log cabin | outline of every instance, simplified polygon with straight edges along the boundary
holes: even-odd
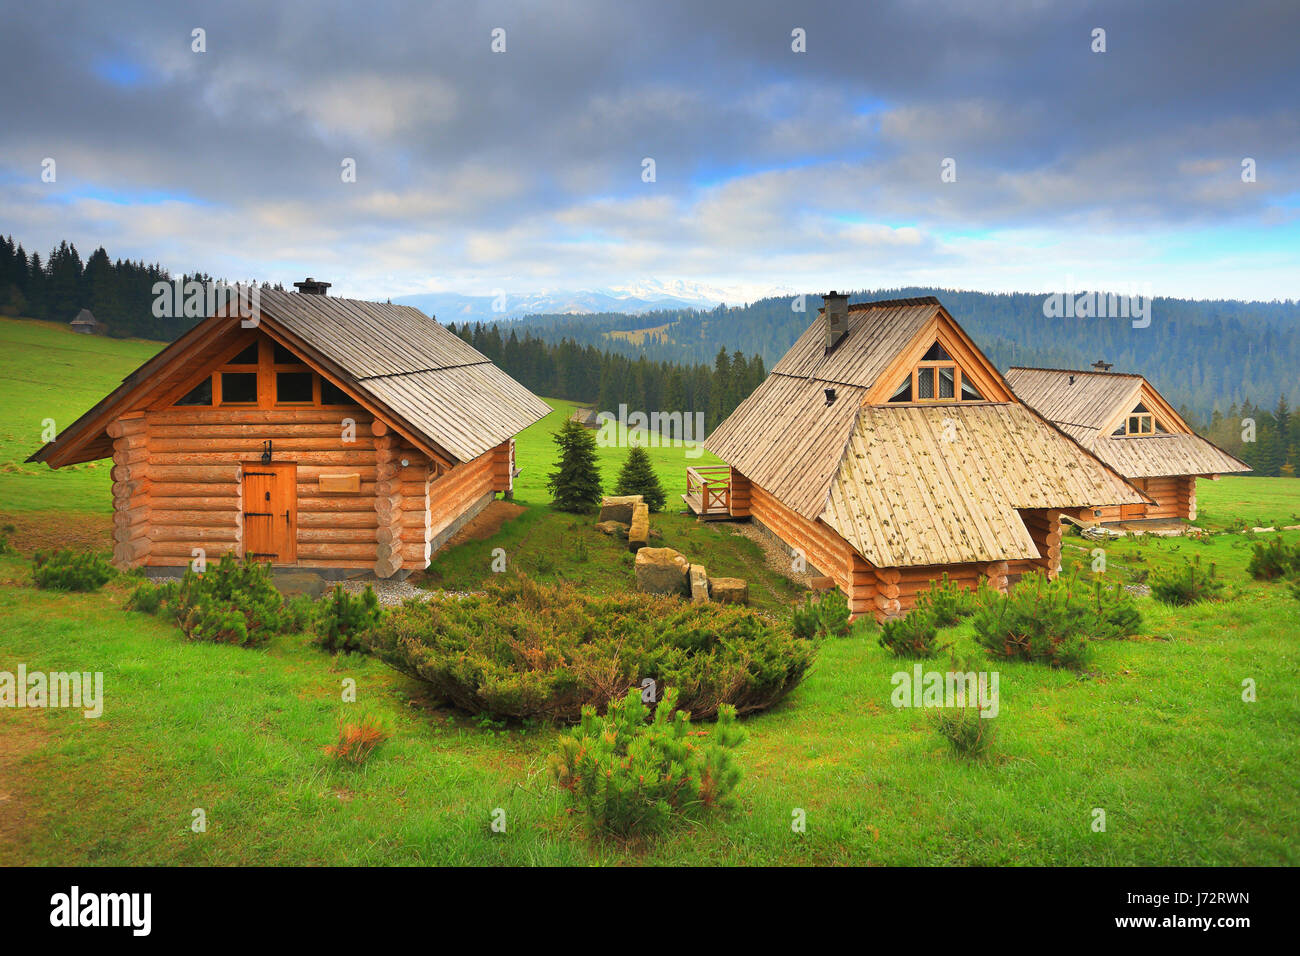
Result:
[[[1017,396],[1130,481],[1151,499],[1150,503],[1119,504],[1083,510],[1074,515],[1077,520],[1107,524],[1123,522],[1196,518],[1196,478],[1216,479],[1219,474],[1251,471],[1250,467],[1198,435],[1142,375],[1110,372],[1110,366],[1098,361],[1091,371],[1014,367],[1007,370],[1006,379]]]
[[[308,280],[294,294],[264,288],[237,308],[220,309],[157,354],[29,459],[55,467],[113,457],[114,561],[119,567],[184,568],[199,556],[215,558],[226,552],[335,577],[371,572],[384,579],[424,568],[449,537],[500,493],[510,493],[515,475],[513,436],[548,413],[548,406],[456,335],[412,307],[329,297],[324,283]]]
[[[818,316],[758,387],[707,439],[704,446],[727,464],[726,486],[707,499],[733,518],[756,520],[808,568],[831,578],[846,596],[852,615],[898,616],[914,606],[917,596],[945,574],[962,587],[973,588],[982,578],[1001,591],[1035,568],[1055,577],[1060,567],[1061,515],[1073,508],[1144,503],[1147,498],[1115,471],[1018,399],[1000,374],[934,296],[848,305],[847,296],[830,292]],[[698,498],[684,497],[696,513],[709,510]]]

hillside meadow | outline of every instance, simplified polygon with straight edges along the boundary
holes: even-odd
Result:
[[[365,657],[328,657],[299,634],[279,635],[261,650],[186,642],[175,626],[122,609],[133,581],[120,578],[96,594],[58,594],[30,586],[32,544],[80,534],[92,545],[108,526],[107,466],[57,473],[20,462],[40,444],[40,419],[69,422],[155,350],[156,344],[82,338],[57,327],[3,320],[0,330],[0,524],[15,523],[18,553],[0,554],[0,671],[100,671],[105,677],[105,713],[95,720],[69,710],[0,710],[0,865],[860,864],[1293,865],[1300,861],[1300,605],[1282,584],[1250,581],[1245,570],[1254,536],[1227,533],[1205,539],[1127,539],[1105,543],[1109,575],[1132,581],[1196,555],[1229,582],[1224,601],[1175,610],[1139,597],[1144,622],[1136,638],[1100,643],[1087,670],[1076,674],[1029,664],[1000,664],[1001,697],[994,754],[974,764],[954,756],[933,726],[933,712],[891,706],[892,675],[912,668],[881,649],[869,622],[822,645],[809,677],[775,709],[745,719],[739,810],[649,841],[626,844],[592,840],[549,780],[545,761],[561,731],[545,726],[501,725],[438,707],[421,684]],[[549,434],[570,408],[556,401],[552,415],[517,440],[519,514],[492,535],[440,554],[425,583],[466,589],[484,578],[491,548],[504,547],[518,570],[611,593],[627,585],[632,571],[625,547],[581,520],[546,509],[545,476],[554,458]],[[652,521],[661,540],[749,578],[760,610],[782,618],[799,591],[763,567],[759,547],[721,526],[663,514]],[[1212,527],[1294,524],[1300,496],[1285,479],[1232,478],[1199,484],[1201,522]],[[365,766],[345,769],[325,754],[342,716],[378,713],[394,734]],[[650,450],[670,496],[684,489],[682,450]],[[968,623],[943,632],[956,655],[978,655]],[[1066,537],[1066,569],[1090,562],[1095,543]],[[601,449],[602,473],[612,486],[623,450]],[[357,704],[340,699],[344,680],[356,680]],[[196,809],[208,819],[206,833],[190,829]],[[1092,829],[1095,809],[1106,810],[1106,831]],[[505,810],[505,832],[490,827],[496,809]],[[1247,679],[1256,683],[1256,702],[1241,699]]]

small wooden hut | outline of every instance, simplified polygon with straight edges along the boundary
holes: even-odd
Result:
[[[1251,471],[1250,467],[1198,435],[1142,375],[1110,372],[1110,366],[1101,363],[1091,371],[1014,367],[1005,375],[1016,396],[1073,437],[1091,453],[1123,475],[1150,498],[1150,502],[1110,505],[1082,511],[1075,516],[1081,520],[1109,523],[1139,520],[1196,519],[1196,477],[1215,478],[1220,474]]]
[[[89,309],[83,308],[79,312],[75,318],[70,322],[70,326],[73,331],[82,334],[97,334],[101,332],[103,327],[95,318]]]
[[[437,548],[499,493],[510,491],[515,474],[513,436],[548,413],[550,407],[433,319],[410,307],[329,297],[319,282],[296,294],[263,289],[255,316],[213,314],[135,371],[115,390],[30,458],[56,467],[113,456],[114,558],[119,566],[183,567],[201,552],[214,559],[227,550],[283,565],[351,573],[370,569],[381,578],[426,567]]]
[[[708,438],[705,446],[729,465],[726,493],[710,499],[724,502],[731,516],[755,519],[789,547],[794,557],[833,579],[847,597],[852,614],[897,615],[913,607],[917,595],[945,574],[962,586],[973,587],[982,577],[1001,590],[1033,568],[1055,575],[1060,565],[1060,521],[1064,511],[1099,505],[1124,505],[1146,501],[1138,490],[1067,435],[1020,402],[998,372],[935,297],[924,297],[848,305],[846,296],[830,293],[820,314],[759,387]]]

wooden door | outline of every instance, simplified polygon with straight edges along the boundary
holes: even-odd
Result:
[[[1144,519],[1146,512],[1148,506],[1144,503],[1138,504],[1129,504],[1120,506],[1120,521]],[[1131,482],[1140,490],[1147,492],[1147,483],[1145,479],[1135,479]]]
[[[288,463],[263,464],[246,462],[243,466],[243,536],[245,556],[279,565],[296,564],[297,527],[296,464]]]

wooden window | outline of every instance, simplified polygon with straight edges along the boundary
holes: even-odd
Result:
[[[961,369],[940,343],[935,342],[925,354],[906,380],[901,383],[888,401],[894,403],[978,401],[985,400],[979,391],[963,374]]]
[[[258,374],[254,372],[221,372],[220,377],[220,404],[225,405],[239,404],[244,405],[258,404]]]
[[[1123,435],[1130,436],[1152,435],[1159,431],[1165,431],[1155,422],[1154,417],[1144,405],[1140,404],[1127,415],[1122,425],[1112,433],[1117,436]]]
[[[332,406],[354,407],[358,403],[345,392],[322,377],[291,351],[267,338],[262,338],[246,347],[200,382],[184,396],[172,403],[177,406],[293,408]]]
[[[276,383],[276,404],[302,404],[311,405],[314,401],[314,374],[309,371],[304,372],[296,371],[280,371],[275,373]]]

